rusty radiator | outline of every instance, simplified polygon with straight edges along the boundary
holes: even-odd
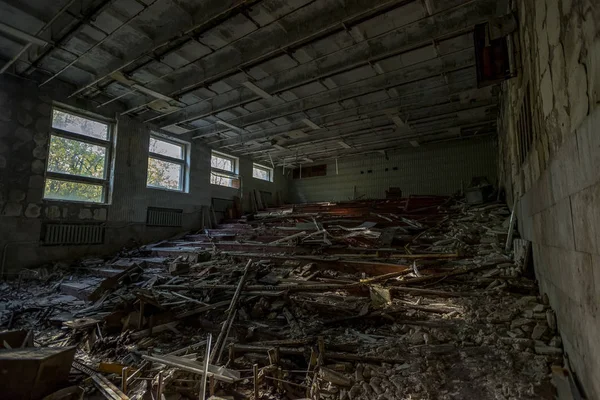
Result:
[[[96,224],[47,224],[44,229],[43,240],[43,245],[79,245],[102,244],[104,243],[104,226]]]
[[[147,211],[147,216],[146,225],[149,226],[176,227],[181,227],[183,219],[183,210],[179,209],[173,209],[159,208],[149,207]]]

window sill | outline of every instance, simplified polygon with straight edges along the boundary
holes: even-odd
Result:
[[[111,203],[101,202],[84,201],[70,200],[60,199],[44,198],[41,203],[48,204],[52,203],[71,204],[85,205],[96,206],[105,206],[107,207],[111,205]]]
[[[173,189],[164,188],[160,187],[150,186],[146,186],[147,189],[158,190],[164,191],[172,193],[189,194],[189,192],[188,191]]]
[[[235,187],[223,185],[212,183],[211,182],[211,186],[214,186],[224,188],[236,190],[238,190],[240,189]]]
[[[273,183],[273,181],[272,180],[268,180],[254,177],[252,177],[253,179],[269,183]]]

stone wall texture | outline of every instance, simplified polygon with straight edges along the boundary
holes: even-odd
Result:
[[[589,398],[600,398],[600,342],[597,338],[600,327],[600,143],[600,6],[596,0],[517,0],[514,6],[520,25],[514,39],[518,77],[503,83],[499,139],[499,172],[510,203],[516,198],[520,232],[523,237],[532,241],[536,276],[540,283],[540,290],[548,295],[552,306],[556,311],[566,353]],[[530,95],[533,141],[523,163],[519,155],[519,111],[527,89]]]
[[[0,275],[14,278],[22,268],[37,266],[54,260],[73,259],[85,256],[110,254],[120,249],[167,238],[179,232],[198,229],[201,223],[201,207],[211,205],[212,198],[231,199],[235,196],[246,198],[249,189],[287,193],[287,180],[280,169],[276,171],[273,183],[252,179],[252,160],[240,159],[240,177],[245,184],[241,190],[221,187],[209,184],[211,149],[191,139],[191,135],[176,136],[190,144],[189,189],[186,193],[146,188],[149,138],[151,132],[160,130],[127,117],[118,117],[117,110],[103,110],[103,116],[116,119],[116,141],[114,151],[114,170],[112,174],[112,195],[108,204],[91,204],[44,200],[43,196],[53,102],[62,101],[73,107],[90,112],[99,112],[94,104],[64,101],[73,88],[57,83],[52,86],[38,88],[35,82],[2,75],[0,79]],[[106,231],[104,244],[79,246],[43,246],[40,241],[45,223],[73,223],[71,222],[104,224]],[[150,227],[145,224],[148,207],[158,207],[183,209],[183,228]]]

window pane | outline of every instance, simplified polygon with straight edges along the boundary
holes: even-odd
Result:
[[[174,190],[182,190],[182,164],[173,163],[152,158],[148,158],[148,172],[147,185],[151,187],[156,187]]]
[[[231,172],[234,172],[234,167],[235,167],[233,159],[226,158],[214,155],[212,155],[211,160],[211,167]]]
[[[106,124],[74,115],[58,110],[54,109],[53,114],[52,127],[55,128],[99,139],[108,140],[109,136],[108,125]]]
[[[212,173],[211,172],[210,182],[211,184],[229,187],[235,188],[239,188],[239,180],[235,178],[229,177],[223,175]]]
[[[105,147],[51,135],[48,165],[48,171],[73,175],[103,179],[105,176],[106,154],[107,150]]]
[[[256,167],[253,167],[253,177],[256,178],[268,181],[270,181],[270,171],[268,170]]]
[[[103,202],[103,187],[99,185],[75,182],[64,181],[52,179],[46,179],[44,198],[49,199],[53,199],[75,201],[95,202],[99,203]]]
[[[182,159],[184,158],[183,151],[184,146],[164,141],[151,137],[150,140],[149,151],[152,153],[163,155],[174,158]]]

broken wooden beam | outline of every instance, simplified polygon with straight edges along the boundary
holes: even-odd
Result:
[[[329,351],[325,353],[325,359],[334,360],[338,360],[357,361],[379,363],[383,362],[392,364],[399,363],[404,363],[405,359],[399,359],[383,357],[369,356],[358,354],[331,352]],[[266,353],[273,347],[265,346],[235,344],[234,343],[233,348],[236,353]],[[289,347],[279,347],[280,353],[284,355],[300,356],[304,356],[306,351],[309,351],[304,347],[293,348]]]
[[[155,355],[143,355],[142,357],[146,360],[153,362],[158,363],[172,367],[178,368],[182,370],[200,375],[204,375],[203,364],[196,361],[181,357],[166,355],[161,356]],[[221,367],[209,364],[208,367],[208,377],[213,376],[220,381],[228,383],[233,383],[239,380],[240,376],[238,372]]]
[[[129,397],[122,392],[122,391],[106,378],[85,365],[74,360],[73,364],[73,368],[85,373],[91,378],[95,385],[106,399],[113,400],[129,400]]]
[[[306,235],[307,233],[306,231],[302,231],[295,234],[288,236],[285,237],[269,243],[271,245],[276,245],[282,243],[287,242],[292,240]]]
[[[389,288],[391,292],[400,292],[407,293],[415,295],[427,295],[450,298],[451,297],[459,297],[482,296],[484,293],[472,292],[455,292],[438,290],[406,287],[397,286]]]
[[[210,362],[214,361],[216,355],[220,353],[220,349],[223,344],[225,337],[229,332],[234,317],[236,313],[237,305],[240,298],[241,293],[246,282],[249,270],[252,264],[252,260],[249,260],[246,265],[242,276],[236,288],[236,290],[227,311],[228,315],[222,326],[221,331],[214,346],[209,360]]]
[[[180,321],[173,321],[168,323],[156,326],[149,329],[145,329],[131,334],[131,338],[135,340],[139,340],[140,339],[151,335],[152,334],[160,333],[169,330],[173,330]]]
[[[319,377],[324,380],[329,382],[337,386],[348,387],[352,386],[352,381],[348,378],[338,372],[322,366],[319,366]]]

